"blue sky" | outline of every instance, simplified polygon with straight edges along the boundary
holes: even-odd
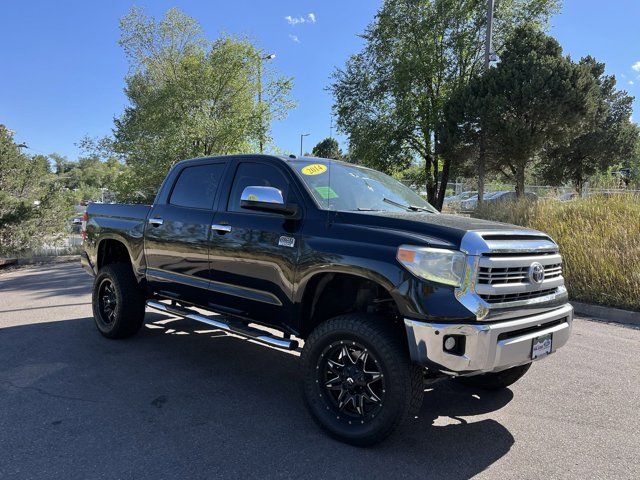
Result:
[[[276,143],[282,150],[299,153],[300,133],[311,133],[305,140],[305,151],[329,134],[331,98],[325,89],[336,66],[342,66],[349,55],[361,49],[362,41],[358,36],[372,19],[381,1],[372,0],[264,1],[233,0],[147,1],[49,1],[8,0],[3,3],[0,21],[0,121],[16,132],[16,139],[27,143],[33,153],[59,153],[74,159],[80,153],[75,145],[85,134],[95,137],[110,134],[113,116],[118,116],[126,104],[123,79],[127,72],[127,62],[118,44],[118,19],[134,4],[144,7],[147,13],[159,18],[169,7],[176,6],[199,21],[208,37],[213,39],[222,32],[247,34],[266,50],[277,54],[274,65],[282,74],[294,77],[295,85],[293,95],[299,106],[283,121],[274,123],[271,131]],[[551,33],[558,38],[567,53],[576,59],[589,53],[607,64],[607,72],[617,75],[619,86],[640,97],[640,2],[636,0],[565,0],[563,11],[553,19]],[[640,111],[640,98],[634,103],[636,122]]]

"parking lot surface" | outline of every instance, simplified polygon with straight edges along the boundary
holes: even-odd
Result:
[[[91,278],[75,263],[31,267],[0,274],[0,479],[187,478],[367,478],[503,478],[640,479],[640,330],[577,319],[568,346],[535,365],[522,380],[503,392],[493,393],[472,390],[448,380],[429,386],[419,418],[380,445],[365,449],[344,445],[323,435],[305,411],[298,386],[297,357],[221,334],[193,322],[150,312],[141,334],[124,341],[102,339],[93,325],[90,301]]]

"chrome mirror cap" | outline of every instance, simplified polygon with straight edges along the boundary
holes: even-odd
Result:
[[[246,186],[242,192],[241,197],[241,202],[258,202],[284,205],[284,200],[282,192],[278,188],[263,186]]]

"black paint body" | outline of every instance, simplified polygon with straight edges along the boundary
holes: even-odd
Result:
[[[470,230],[504,229],[505,225],[450,215],[429,213],[339,212],[320,209],[302,181],[292,171],[287,158],[258,155],[246,155],[196,159],[178,163],[169,173],[152,206],[91,204],[88,209],[87,235],[82,263],[94,275],[101,265],[101,243],[108,240],[120,242],[125,246],[138,280],[153,294],[224,313],[228,313],[304,336],[308,319],[302,306],[305,293],[318,274],[344,273],[368,279],[383,287],[394,300],[400,314],[406,318],[441,322],[464,321],[473,322],[476,318],[454,297],[454,287],[429,282],[410,274],[396,259],[397,248],[404,244],[458,249],[463,235]],[[235,172],[241,162],[267,163],[276,167],[291,183],[293,196],[300,208],[299,220],[279,214],[228,211],[227,204]],[[168,202],[174,184],[185,167],[223,161],[225,170],[211,210],[174,206]],[[212,224],[228,224],[233,230],[223,234],[210,229]],[[295,239],[293,247],[278,245],[281,235]],[[161,217],[164,223],[155,227],[147,220]]]

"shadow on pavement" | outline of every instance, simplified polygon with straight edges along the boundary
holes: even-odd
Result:
[[[90,294],[92,281],[88,275],[75,262],[34,268],[26,268],[21,270],[9,272],[4,276],[0,277],[0,293],[21,292],[38,294],[32,298],[41,298],[65,296],[78,296]]]
[[[487,419],[466,423],[461,417],[491,412],[505,406],[513,397],[509,390],[496,394],[478,393],[446,380],[427,390],[420,417],[384,443],[368,449],[355,448],[330,439],[317,428],[304,409],[298,387],[297,357],[231,338],[186,320],[174,320],[158,314],[147,314],[147,326],[135,338],[114,342],[100,337],[90,318],[5,328],[0,331],[0,477],[5,478],[231,478],[470,478],[507,454],[515,440],[500,423]]]

